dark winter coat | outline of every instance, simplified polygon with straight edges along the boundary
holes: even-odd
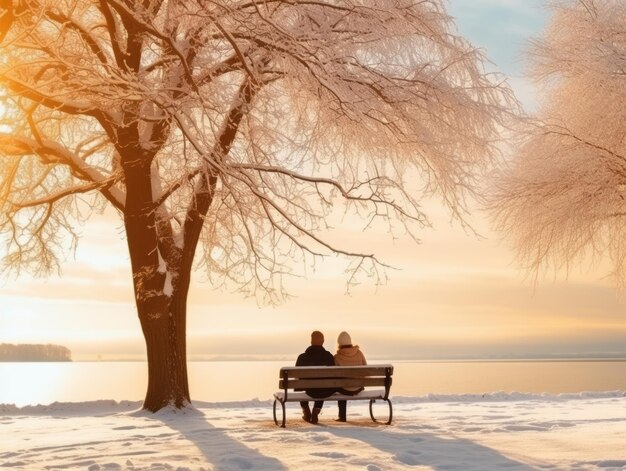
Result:
[[[333,355],[322,346],[312,345],[305,350],[305,352],[299,355],[296,362],[296,366],[334,366],[335,364]],[[305,392],[310,396],[314,398],[321,398],[329,396],[336,392],[336,389],[324,388],[317,388],[313,389],[307,389]]]

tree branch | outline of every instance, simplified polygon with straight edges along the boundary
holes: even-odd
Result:
[[[37,155],[43,158],[45,163],[60,163],[69,166],[75,176],[83,180],[91,181],[95,186],[94,189],[97,189],[118,209],[123,212],[125,204],[125,193],[114,187],[114,183],[118,181],[117,177],[111,176],[104,176],[96,169],[90,166],[79,157],[68,150],[56,142],[45,140],[38,142],[34,140],[22,137],[18,137],[10,134],[0,133],[0,147],[5,155]]]
[[[98,40],[82,25],[65,15],[46,10],[46,16],[52,20],[67,26],[77,31],[78,33],[102,64],[108,65],[108,58],[98,43]]]
[[[111,117],[105,111],[93,106],[90,102],[66,101],[60,100],[32,87],[19,79],[13,78],[5,74],[0,74],[0,82],[4,82],[13,92],[45,107],[72,115],[85,115],[94,117],[99,120],[104,120]]]
[[[124,71],[125,65],[124,57],[125,53],[122,47],[121,36],[118,25],[118,23],[106,0],[99,0],[99,9],[104,17],[107,24],[107,28],[111,41],[111,46],[117,66]]]
[[[86,185],[70,187],[64,190],[53,193],[41,198],[19,202],[9,201],[11,205],[17,209],[21,209],[38,206],[46,204],[50,205],[59,200],[65,197],[75,194],[87,193],[94,190],[98,190],[101,191],[110,189],[110,187],[116,183],[116,178],[109,177],[101,182],[93,182]]]

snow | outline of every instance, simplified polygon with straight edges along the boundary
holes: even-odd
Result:
[[[166,278],[164,284],[163,292],[165,296],[170,297],[171,297],[173,293],[172,276],[169,270],[166,273]]]
[[[157,271],[160,273],[165,273],[167,270],[167,266],[165,261],[161,254],[161,253],[157,246],[157,252],[159,265]]]
[[[614,391],[605,393],[541,394],[497,393],[481,395],[394,397],[394,422],[389,426],[375,424],[368,418],[367,403],[349,402],[347,423],[333,422],[338,407],[332,402],[325,405],[318,426],[301,421],[297,405],[289,404],[287,412],[287,429],[282,429],[273,424],[271,402],[257,399],[242,402],[216,403],[195,402],[193,407],[182,410],[166,409],[154,414],[140,410],[141,402],[100,401],[29,406],[0,405],[0,468],[7,469],[170,470],[403,470],[574,470],[626,470],[626,392]],[[378,410],[382,415],[385,405],[380,403]]]

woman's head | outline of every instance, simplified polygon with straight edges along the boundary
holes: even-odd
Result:
[[[352,341],[350,336],[347,332],[343,331],[339,334],[339,335],[337,339],[337,343],[339,347],[347,346],[351,346],[352,345]]]

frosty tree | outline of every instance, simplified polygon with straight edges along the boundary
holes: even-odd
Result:
[[[418,203],[424,193],[440,195],[456,215],[464,212],[464,198],[474,190],[476,173],[493,157],[495,132],[507,112],[508,93],[484,74],[481,54],[454,33],[450,19],[439,1],[271,0],[142,0],[16,0],[2,2],[0,61],[2,120],[0,130],[0,227],[6,243],[7,265],[44,274],[56,268],[68,239],[75,240],[74,225],[106,205],[112,205],[123,219],[131,262],[136,305],[147,347],[149,378],[144,407],[155,412],[169,403],[182,408],[189,400],[185,345],[186,300],[194,261],[217,283],[228,278],[250,293],[263,293],[271,298],[281,297],[281,275],[289,270],[289,261],[340,253],[352,261],[350,274],[369,273],[379,264],[373,255],[334,245],[324,234],[325,219],[338,204],[360,211],[366,225],[377,219],[398,222],[412,233],[428,222]],[[419,175],[425,184],[407,189],[409,177]]]
[[[497,191],[495,209],[500,227],[515,241],[521,261],[537,273],[543,267],[566,268],[569,263],[586,255],[608,255],[612,260],[617,283],[623,287],[626,279],[626,4],[623,0],[570,0],[553,3],[553,17],[542,38],[534,42],[530,54],[535,79],[544,87],[543,102],[537,118],[525,124],[517,154],[510,167],[505,169]]]

